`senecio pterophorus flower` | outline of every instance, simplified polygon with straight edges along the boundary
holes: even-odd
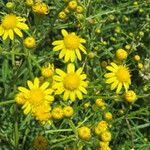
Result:
[[[59,58],[62,59],[64,57],[65,62],[69,62],[67,61],[71,60],[71,62],[74,62],[76,57],[76,55],[79,60],[83,59],[82,58],[81,55],[80,50],[85,54],[87,53],[84,46],[83,47],[82,43],[86,43],[86,40],[82,38],[81,38],[74,33],[75,32],[69,33],[65,30],[63,29],[61,30],[63,37],[64,35],[64,39],[62,40],[57,40],[52,43],[52,45],[54,45],[53,51],[58,51],[62,50],[61,51],[59,55]]]
[[[32,8],[33,12],[34,12],[40,15],[47,15],[49,12],[49,8],[47,4],[42,2],[36,2],[33,6],[32,4]]]
[[[121,90],[123,85],[125,89],[126,92],[129,88],[130,83],[131,85],[131,78],[130,78],[131,76],[128,68],[124,65],[116,65],[116,64],[112,62],[111,65],[112,66],[107,66],[106,69],[112,72],[110,73],[106,73],[105,76],[107,78],[106,83],[111,84],[111,90],[114,90],[116,87],[116,93],[119,93]]]
[[[9,37],[12,40],[14,40],[14,33],[16,33],[19,37],[23,37],[23,35],[21,31],[22,30],[28,30],[29,28],[27,24],[25,23],[26,19],[12,14],[7,14],[9,15],[4,16],[1,22],[0,27],[0,36],[2,36],[2,39],[5,40]]]
[[[53,102],[54,98],[51,94],[52,94],[53,90],[50,88],[49,87],[49,82],[44,82],[44,83],[40,85],[39,78],[35,78],[34,81],[35,82],[27,81],[27,82],[29,89],[28,89],[24,87],[18,87],[19,92],[20,91],[16,96],[16,102],[19,104],[23,105],[22,108],[23,110],[24,108],[24,114],[26,114],[31,113],[34,117],[35,115],[36,119],[42,122],[43,121],[48,121],[48,120],[51,116],[49,112],[50,112],[51,108],[50,104]]]
[[[56,69],[56,73],[59,75],[54,75],[53,80],[54,78],[54,83],[53,88],[57,91],[54,93],[59,94],[60,94],[64,93],[63,98],[66,101],[68,99],[72,100],[70,101],[75,101],[76,97],[76,95],[79,99],[83,99],[83,97],[82,93],[87,94],[87,90],[85,88],[88,86],[87,81],[83,81],[86,79],[86,74],[81,74],[83,70],[84,69],[80,68],[76,71],[75,72],[75,68],[74,64],[68,64],[67,69],[67,73],[59,69]]]

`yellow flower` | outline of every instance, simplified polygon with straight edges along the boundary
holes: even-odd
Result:
[[[119,93],[121,90],[123,85],[125,89],[126,92],[128,90],[129,86],[131,83],[131,81],[130,76],[131,76],[128,68],[124,65],[116,65],[116,64],[112,62],[111,65],[112,66],[107,66],[106,69],[110,71],[111,71],[111,73],[107,73],[106,72],[105,77],[109,79],[106,80],[106,83],[111,84],[111,90],[114,90],[116,87],[116,93]]]
[[[65,19],[66,17],[66,13],[63,11],[61,11],[58,15],[59,18],[61,19]]]
[[[137,100],[137,96],[135,92],[131,90],[130,90],[126,92],[125,95],[125,100],[131,103],[132,102],[136,101]]]
[[[26,0],[26,5],[28,6],[32,6],[34,4],[33,0]]]
[[[62,119],[63,117],[63,109],[60,107],[55,107],[54,109],[53,107],[52,113],[52,117],[55,119]]]
[[[73,10],[77,7],[77,1],[75,0],[73,0],[68,3],[68,7]]]
[[[5,40],[9,37],[12,40],[14,40],[14,33],[16,33],[19,37],[23,37],[23,35],[21,31],[19,30],[28,30],[29,28],[27,24],[25,24],[26,19],[21,17],[16,17],[18,16],[11,14],[7,14],[9,15],[4,16],[0,25],[0,36],[2,36],[2,39]]]
[[[33,142],[34,146],[34,148],[38,150],[45,150],[47,148],[48,144],[48,140],[43,136],[42,135],[38,135],[34,140],[34,144]]]
[[[95,128],[95,132],[98,136],[99,135],[103,132],[107,130],[108,126],[108,123],[107,122],[102,120],[102,122],[101,120]]]
[[[104,147],[100,147],[99,150],[113,150],[108,146],[102,146]]]
[[[122,60],[121,61],[126,59],[128,55],[128,53],[124,50],[122,49],[118,49],[116,52],[116,57],[118,60]]]
[[[48,123],[50,124],[51,123],[50,120],[52,116],[50,112],[51,108],[51,107],[46,108],[46,107],[42,105],[38,107],[37,108],[34,113],[34,116],[37,118],[35,119],[39,121],[43,124]]]
[[[109,146],[109,142],[106,142],[100,141],[99,144],[100,148],[101,147]]]
[[[36,2],[32,7],[33,12],[34,12],[40,15],[47,15],[49,12],[49,8],[47,4],[42,2]]]
[[[77,14],[78,13],[82,13],[84,10],[82,6],[77,6],[76,9]]]
[[[88,102],[84,104],[84,108],[86,109],[86,108],[90,107],[91,103],[90,105],[90,102]]]
[[[135,55],[134,58],[135,61],[139,61],[140,60],[140,56],[139,55]]]
[[[70,98],[71,101],[75,101],[76,95],[79,99],[83,99],[83,97],[82,93],[87,94],[87,90],[85,88],[88,86],[87,81],[83,81],[86,79],[86,74],[81,74],[83,69],[81,68],[79,68],[75,73],[75,68],[74,64],[68,64],[67,69],[67,73],[59,69],[56,69],[56,73],[59,75],[54,75],[53,80],[54,78],[54,83],[53,87],[56,91],[54,92],[57,94],[62,94],[64,92],[63,98],[65,101]]]
[[[74,62],[77,54],[77,57],[80,61],[82,58],[81,59],[80,49],[83,53],[87,54],[86,53],[85,47],[81,44],[83,43],[87,42],[86,41],[78,36],[73,32],[72,33],[68,33],[66,30],[62,29],[61,31],[63,36],[64,36],[64,39],[62,40],[57,40],[52,43],[52,45],[56,45],[55,46],[53,49],[53,51],[58,51],[62,50],[61,51],[59,55],[59,57],[60,59],[64,57],[65,62],[69,62],[67,61],[71,60],[71,62]]]
[[[138,63],[138,68],[141,69],[143,68],[143,64],[142,63]]]
[[[23,42],[25,47],[31,49],[29,48],[34,48],[36,46],[36,42],[35,38],[31,37],[27,37],[24,41],[25,42]]]
[[[111,140],[111,133],[109,131],[105,131],[103,132],[102,132],[101,136],[101,140],[105,142],[110,142]]]
[[[15,4],[12,2],[7,2],[6,5],[7,8],[10,9],[14,8]]]
[[[65,106],[63,109],[63,113],[65,117],[71,117],[73,115],[74,111],[72,107],[70,106]]]
[[[89,140],[91,136],[91,131],[88,127],[84,126],[78,129],[78,134],[81,139],[85,140]]]
[[[95,104],[96,102],[96,106],[100,107],[101,109],[101,107],[105,106],[105,101],[104,103],[103,99],[96,99]]]
[[[19,89],[20,93],[23,93],[24,95],[25,100],[23,104],[24,113],[27,114],[30,112],[33,113],[37,110],[38,110],[39,106],[44,106],[46,110],[47,109],[50,109],[50,106],[49,105],[53,102],[54,98],[52,95],[51,97],[51,95],[53,91],[52,89],[48,88],[49,84],[48,82],[44,82],[40,87],[39,78],[35,78],[34,81],[35,82],[27,81],[27,82],[29,89],[28,89],[24,87],[18,87],[18,91]]]
[[[104,118],[107,120],[111,120],[113,116],[112,117],[112,113],[108,112],[107,111],[104,115]]]
[[[54,65],[52,64],[48,64],[48,67],[42,67],[41,73],[43,77],[49,78],[47,77],[52,77],[54,73]]]

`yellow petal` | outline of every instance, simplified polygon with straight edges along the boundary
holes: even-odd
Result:
[[[82,73],[83,69],[83,68],[80,67],[76,72],[76,74],[80,75]]]
[[[116,74],[114,73],[107,73],[103,76],[106,78],[109,78],[114,76]]]
[[[87,94],[87,91],[84,87],[80,86],[79,85],[79,90],[85,94]]]
[[[75,51],[71,51],[71,62],[74,62],[75,60]]]
[[[65,56],[66,52],[66,49],[62,49],[59,55],[60,60],[61,59]]]
[[[63,98],[64,102],[65,101],[69,98],[70,93],[67,89],[64,93]]]
[[[86,43],[86,40],[82,38],[80,38],[80,42],[82,43]]]
[[[15,28],[14,29],[15,33],[20,37],[23,37],[23,35],[21,31],[19,30],[21,29]]]
[[[118,67],[113,61],[111,64],[117,71]]]
[[[62,45],[58,45],[54,47],[53,50],[54,51],[58,51],[62,49],[63,49],[64,46]]]
[[[49,88],[49,89],[44,90],[44,93],[47,94],[52,94],[53,90]]]
[[[80,44],[79,47],[79,48],[84,54],[88,54],[87,53],[84,46]]]
[[[70,63],[69,65],[68,63],[67,69],[67,73],[70,73],[75,71],[75,67],[74,64]]]
[[[70,57],[70,50],[67,50],[66,53],[64,61],[67,62],[69,61]]]
[[[4,29],[1,25],[0,27],[0,35],[1,37],[4,33]]]
[[[45,82],[41,85],[40,89],[44,90],[48,88],[49,84],[49,82]]]
[[[50,103],[54,101],[54,97],[49,95],[47,95],[46,94],[45,99],[49,101]]]
[[[18,28],[24,30],[28,30],[29,29],[28,25],[24,23],[18,22],[17,25]]]
[[[83,99],[82,93],[78,90],[75,91],[77,96],[80,100]]]
[[[31,81],[27,81],[27,82],[29,89],[33,89],[34,86],[32,82]]]
[[[63,44],[63,40],[57,40],[53,42],[52,45],[62,45]]]
[[[29,91],[29,90],[23,87],[18,87],[18,90],[24,93],[28,93]]]
[[[66,73],[63,71],[59,69],[56,69],[56,73],[63,77],[66,76]]]
[[[113,72],[116,72],[116,69],[111,66],[107,66],[106,69]]]
[[[78,59],[81,61],[82,59],[79,49],[75,49],[76,54]]]
[[[71,101],[75,101],[75,92],[70,92],[70,99]]]
[[[115,82],[111,84],[111,90],[114,90],[117,86],[119,82],[119,81],[116,80]]]
[[[87,76],[86,74],[82,74],[81,76],[80,74],[80,79],[83,80],[85,80]]]
[[[29,104],[24,110],[24,114],[28,115],[27,114],[31,111],[31,106]]]
[[[56,81],[62,81],[63,80],[62,77],[61,77],[57,75],[56,75],[52,78]]]
[[[7,32],[9,32],[9,36],[11,40],[14,40],[14,33],[12,29],[11,29]]]
[[[129,84],[125,82],[123,84],[126,92],[127,92],[129,88]]]
[[[107,78],[106,83],[108,83],[109,84],[116,81],[116,77],[113,77],[108,79]]]
[[[6,40],[9,34],[8,30],[5,30],[5,31],[2,38],[4,40]]]
[[[119,93],[120,92],[122,87],[122,83],[120,82],[118,85],[116,92],[117,93]]]
[[[64,29],[62,29],[61,32],[64,37],[68,35],[68,32]]]
[[[34,80],[34,87],[37,88],[39,87],[39,79],[36,77]]]

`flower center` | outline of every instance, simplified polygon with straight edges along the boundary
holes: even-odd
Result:
[[[30,91],[29,102],[32,104],[37,106],[41,104],[42,103],[43,103],[44,94],[42,90],[41,92],[41,89],[34,89]]]
[[[63,83],[65,88],[72,91],[73,90],[74,90],[78,88],[80,84],[80,80],[79,76],[74,73],[70,73],[64,78]]]
[[[17,23],[17,19],[15,15],[6,15],[2,21],[2,26],[6,29],[11,29],[15,28]]]
[[[117,72],[116,71],[116,76],[120,82],[127,82],[130,78],[130,74],[128,70],[128,69],[123,66],[120,66]]]
[[[66,48],[72,50],[73,50],[79,47],[80,41],[79,42],[79,37],[73,34],[69,34],[65,37],[64,38],[64,43]]]

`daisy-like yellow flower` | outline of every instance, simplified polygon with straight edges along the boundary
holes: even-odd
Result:
[[[21,17],[19,17],[15,15],[11,14],[6,14],[8,15],[4,16],[1,22],[0,27],[0,36],[2,36],[2,39],[5,40],[9,37],[12,40],[14,40],[14,33],[18,35],[19,37],[23,37],[23,35],[21,31],[22,30],[28,30],[29,28],[27,24],[25,23],[26,19]]]
[[[65,62],[69,62],[67,61],[71,60],[71,62],[74,62],[76,57],[76,55],[79,60],[83,59],[82,58],[81,55],[80,50],[85,54],[87,53],[84,46],[83,47],[82,43],[86,43],[86,40],[82,38],[81,38],[74,33],[75,32],[69,33],[65,30],[63,29],[61,30],[63,37],[64,35],[64,39],[62,40],[57,40],[52,43],[52,45],[54,45],[53,51],[58,51],[62,50],[61,51],[59,55],[59,58],[62,59],[64,57]]]
[[[23,99],[21,102],[20,98],[19,101],[23,106],[22,107],[24,110],[24,114],[27,114],[31,112],[31,113],[35,113],[35,111],[39,109],[41,106],[45,108],[46,111],[51,109],[50,106],[51,102],[52,103],[54,99],[55,98],[51,95],[53,91],[51,88],[48,88],[49,84],[49,82],[45,82],[41,85],[40,86],[39,78],[35,78],[34,81],[35,82],[27,81],[27,82],[29,89],[28,89],[24,87],[18,87],[18,90],[24,95],[20,95],[20,97],[19,98],[23,97]],[[18,104],[17,98],[16,96],[16,101]]]
[[[76,97],[76,95],[79,99],[83,99],[83,97],[82,93],[87,94],[87,92],[86,87],[88,86],[87,81],[83,81],[86,79],[86,74],[81,74],[83,70],[84,69],[80,68],[76,71],[75,72],[75,68],[74,64],[69,63],[67,67],[67,73],[59,69],[56,69],[56,73],[59,75],[54,75],[54,83],[53,87],[56,91],[56,94],[60,94],[64,93],[63,98],[66,101],[68,99],[72,100],[70,101],[75,101]]]
[[[45,150],[46,149],[48,145],[48,141],[47,138],[41,135],[38,135],[34,140],[33,145],[34,143],[34,148],[38,150]]]
[[[111,84],[111,90],[114,90],[116,87],[116,93],[119,93],[124,85],[125,90],[126,92],[129,88],[130,83],[131,85],[131,80],[130,76],[131,77],[129,69],[124,65],[118,65],[112,62],[111,65],[112,66],[107,66],[106,69],[112,72],[110,73],[106,73],[105,76],[107,78],[106,83]]]
[[[49,12],[49,8],[47,4],[42,2],[36,2],[33,6],[32,4],[32,8],[33,12],[34,12],[40,15],[47,15]]]

